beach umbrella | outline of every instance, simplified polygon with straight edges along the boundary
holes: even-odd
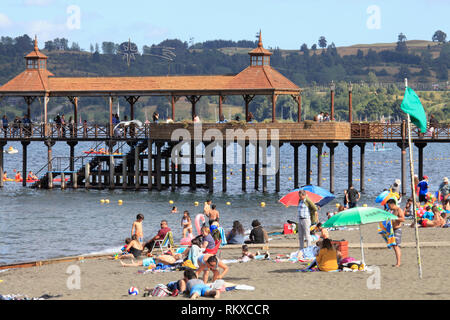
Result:
[[[394,220],[398,218],[398,217],[388,212],[378,208],[370,207],[357,207],[345,210],[333,216],[324,223],[323,226],[325,228],[344,226],[358,225],[360,233],[360,245],[361,249],[362,263],[365,263],[363,245],[363,239],[361,231],[360,225],[365,224],[380,222],[388,220]]]
[[[316,204],[322,207],[334,199],[335,199],[335,195],[320,187],[312,185],[307,185],[297,189],[293,190],[281,198],[279,201],[280,202],[287,206],[297,206],[299,202],[299,198],[298,191],[303,190],[305,191],[308,198]]]
[[[397,202],[400,198],[400,197],[399,193],[386,190],[379,194],[375,200],[375,203],[379,203],[384,206],[390,198],[391,199],[395,199]]]

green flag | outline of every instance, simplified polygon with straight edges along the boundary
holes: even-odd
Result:
[[[427,126],[427,120],[425,112],[419,98],[412,88],[406,87],[404,97],[401,106],[402,111],[410,115],[411,118],[411,122],[415,124],[419,128],[422,133],[426,132]]]

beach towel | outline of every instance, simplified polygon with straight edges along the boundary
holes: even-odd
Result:
[[[383,238],[387,244],[388,249],[392,249],[392,245],[393,246],[397,245],[395,239],[394,231],[393,229],[391,220],[385,220],[387,221],[380,222],[379,225],[378,232]]]
[[[198,257],[201,253],[201,248],[196,245],[192,245],[190,250],[189,251],[188,256],[188,260],[192,260],[191,261],[197,269],[199,267],[198,262]]]
[[[183,267],[188,267],[186,268],[194,269],[194,270],[198,268],[196,267],[195,266],[192,262],[192,261],[188,259],[189,260],[184,261],[182,264]]]
[[[223,246],[227,244],[227,242],[225,232],[223,228],[221,227],[218,228],[220,234],[221,240],[221,246]]]

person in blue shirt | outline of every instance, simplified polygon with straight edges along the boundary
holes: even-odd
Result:
[[[426,196],[428,192],[428,185],[429,187],[428,180],[428,176],[423,176],[422,181],[421,180],[418,184],[419,190],[419,202],[425,202],[427,201]]]

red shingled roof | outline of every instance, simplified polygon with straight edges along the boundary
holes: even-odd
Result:
[[[186,92],[196,92],[200,94],[204,91],[249,91],[253,90],[284,91],[299,91],[300,88],[277,71],[268,65],[249,66],[238,74],[233,76],[216,75],[206,76],[166,76],[132,77],[53,77],[53,74],[45,69],[28,69],[4,85],[0,87],[0,94],[16,94],[21,95],[26,93],[35,94],[46,92],[50,94],[95,93],[145,92],[152,93],[152,92],[167,93],[179,91]],[[261,38],[257,48],[249,52],[253,55],[271,55],[269,51],[263,48]],[[46,59],[47,57],[39,52],[37,45],[37,40],[35,40],[35,50],[25,57]]]

